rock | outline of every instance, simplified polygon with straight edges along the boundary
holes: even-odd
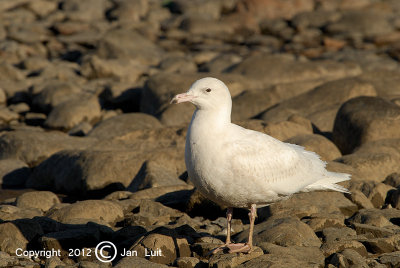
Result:
[[[106,33],[103,37],[99,42],[98,47],[96,53],[100,58],[107,59],[132,59],[142,64],[149,65],[154,65],[158,64],[161,58],[163,51],[157,46],[152,42],[140,34],[136,31],[128,29],[122,28],[120,29],[113,29]]]
[[[329,259],[329,264],[331,264],[335,266],[336,267],[342,267],[340,266],[346,267],[350,265],[350,263],[353,265],[360,267],[369,267],[364,257],[359,254],[358,252],[353,249],[345,249],[339,253],[334,253]]]
[[[164,153],[160,152],[160,153],[154,155],[148,160],[144,163],[139,172],[135,177],[129,186],[128,189],[134,192],[140,190],[148,188],[164,186],[181,185],[185,185],[186,183],[178,177],[185,172],[186,168],[184,164],[184,160],[182,156],[177,156],[176,153]]]
[[[16,202],[16,206],[20,208],[36,208],[41,210],[45,212],[49,210],[54,204],[56,204],[60,203],[60,201],[58,197],[54,193],[47,191],[34,191],[32,192],[27,192],[17,197]]]
[[[345,155],[335,160],[337,161],[353,167],[356,172],[364,181],[377,182],[381,182],[390,174],[394,172],[400,172],[399,167],[397,164],[400,160],[400,139],[387,139],[374,141],[363,144],[362,146],[358,148],[351,154]]]
[[[392,252],[390,253],[386,253],[379,256],[379,262],[387,266],[388,267],[395,267],[399,265],[400,265],[400,253],[398,252]]]
[[[238,254],[234,253],[230,254],[222,253],[211,256],[209,260],[209,266],[207,267],[235,267],[243,263],[245,263],[251,260],[263,255],[263,251],[258,247],[254,247],[253,251],[247,254]]]
[[[5,104],[7,100],[7,98],[6,94],[2,88],[0,88],[0,105]]]
[[[193,61],[193,60],[187,57],[177,56],[172,56],[166,58],[160,62],[159,67],[159,68],[165,72],[178,73],[193,73],[197,72],[197,66]]]
[[[209,266],[204,262],[200,261],[198,258],[192,257],[180,257],[175,260],[175,265],[179,268],[199,268],[203,267],[204,268]]]
[[[149,260],[156,263],[167,264],[172,264],[176,258],[183,257],[190,257],[191,254],[188,242],[185,238],[179,235],[173,230],[168,229],[164,227],[161,227],[154,230],[137,241],[129,250],[137,250],[139,256],[145,256],[145,250],[150,253],[152,251],[155,255],[148,257]],[[162,252],[162,254],[155,254],[158,252]]]
[[[127,222],[131,224],[129,225],[150,226],[155,224],[160,225],[164,225],[182,216],[184,214],[179,211],[165,206],[160,203],[148,200],[143,200],[138,204],[138,208],[130,209],[135,211],[138,210],[138,212],[133,214],[132,217],[128,217]]]
[[[378,209],[375,208],[371,209],[363,209],[359,210],[356,214],[352,216],[349,220],[350,223],[356,223],[367,224],[378,227],[389,227],[397,223],[397,221],[399,220],[395,219],[400,217],[400,211],[396,209],[391,208],[383,209]]]
[[[158,268],[166,268],[169,266],[162,264],[153,262],[141,257],[137,257],[129,256],[130,257],[125,257],[123,258],[119,261],[117,263],[114,267],[118,268],[133,267],[139,267]]]
[[[357,205],[359,209],[366,208],[366,209],[373,208],[374,208],[374,206],[371,202],[361,191],[355,190],[351,190],[350,200],[355,204]]]
[[[355,78],[347,78],[334,81],[328,82],[312,90],[282,102],[276,106],[268,110],[261,115],[261,119],[265,120],[268,122],[276,122],[284,120],[294,113],[310,119],[321,131],[331,131],[334,124],[336,113],[342,103],[352,98],[363,95],[372,96],[376,96],[376,92],[372,85]]]
[[[327,191],[325,192],[321,191],[319,192],[313,192],[296,194],[287,200],[281,201],[270,205],[268,211],[260,209],[259,214],[259,218],[262,219],[269,215],[278,216],[289,215],[296,216],[300,218],[310,216],[315,213],[340,213],[349,216],[353,215],[358,210],[357,206],[345,197],[342,193]],[[319,200],[316,204],[315,200]]]
[[[31,172],[27,164],[17,159],[4,159],[0,161],[0,184],[2,188],[13,187],[23,186],[28,178]]]
[[[16,259],[18,258],[11,257],[8,253],[1,251],[0,252],[0,266],[5,267],[11,266],[15,266],[20,262]]]
[[[362,234],[369,238],[381,238],[393,235],[394,234],[394,230],[392,228],[378,227],[367,224],[353,223],[352,226],[356,231],[358,235]]]
[[[389,202],[392,206],[394,208],[398,208],[399,210],[400,206],[400,191],[398,188],[396,191],[392,191],[392,193],[390,193]]]
[[[309,265],[311,264],[306,261],[300,260],[294,257],[282,258],[282,255],[270,254],[265,254],[242,264],[235,267],[241,268],[262,267],[280,268],[299,267],[315,267]]]
[[[0,125],[7,124],[13,121],[18,120],[19,116],[18,114],[14,112],[9,110],[8,108],[4,107],[0,107]]]
[[[60,104],[66,101],[73,99],[75,95],[81,93],[82,91],[79,86],[74,83],[69,81],[64,81],[52,80],[47,82],[46,82],[38,88],[34,89],[34,91],[41,91],[33,98],[33,106],[41,111],[48,113],[55,107]]]
[[[266,242],[264,242],[259,245],[266,255],[285,256],[285,259],[296,259],[300,262],[305,262],[309,264],[306,266],[320,265],[324,264],[325,259],[323,254],[321,250],[317,247],[309,247],[295,246],[285,247]]]
[[[84,201],[78,202],[61,208],[57,210],[52,210],[48,212],[47,216],[52,219],[56,220],[63,223],[68,223],[73,220],[78,219],[83,219],[87,221],[96,220],[101,220],[108,223],[112,225],[123,218],[123,212],[121,207],[115,203],[110,201],[100,200],[86,200]]]
[[[10,64],[4,62],[0,64],[0,74],[1,72],[0,79],[3,80],[14,80],[16,81],[25,79],[24,78],[24,76],[22,72],[18,69]]]
[[[116,19],[120,22],[125,23],[130,23],[137,22],[144,18],[147,14],[149,10],[149,1],[145,0],[133,1],[120,0],[116,2],[116,6],[109,14],[109,16]]]
[[[356,240],[356,232],[352,229],[345,227],[340,228],[327,228],[322,231],[322,234],[324,238],[324,242],[322,246],[321,245],[321,249],[326,257],[334,253],[342,251],[346,249],[350,249],[354,250],[364,257],[367,256],[367,251],[364,245]]]
[[[393,236],[382,238],[376,238],[364,240],[361,242],[365,245],[369,252],[376,254],[381,254],[386,252],[390,252],[397,251],[400,249],[399,240],[400,242],[400,235],[393,235]]]
[[[6,222],[0,223],[0,251],[3,251],[12,255],[15,255],[18,248],[21,248],[22,250],[26,250],[29,242],[31,242],[35,237],[44,234],[40,226],[29,220],[24,219],[22,220],[17,220],[10,222]]]
[[[268,54],[256,54],[246,58],[232,69],[232,73],[240,74],[257,82],[256,88],[264,88],[270,85],[289,83],[293,83],[318,79],[333,80],[351,76],[359,75],[361,72],[360,68],[356,65],[352,64],[345,64],[327,61],[315,63],[316,62],[303,62],[295,61],[292,57],[287,54],[272,55]],[[274,66],[274,68],[270,68],[270,66]],[[278,121],[282,120],[280,117]]]
[[[355,148],[368,142],[384,139],[388,139],[399,138],[400,118],[399,120],[400,108],[393,103],[377,97],[369,97],[365,96],[352,99],[343,104],[339,110],[335,120],[333,131],[333,138],[334,142],[343,153],[346,154],[351,153]]]
[[[94,143],[95,139],[71,137],[61,132],[54,131],[49,132],[26,130],[18,130],[10,132],[6,132],[0,135],[0,159],[10,159],[8,158],[18,159],[28,164],[33,166],[47,158],[51,155],[59,151],[67,149],[82,149],[87,147]]]
[[[398,173],[393,173],[389,175],[388,175],[383,182],[384,183],[391,186],[398,188],[400,185],[400,174]]]
[[[333,227],[345,227],[345,218],[342,214],[338,213],[325,214],[321,213],[315,213],[317,214],[313,214],[309,217],[306,217],[302,219],[302,221],[311,227],[314,232],[319,232],[326,228]]]
[[[374,207],[379,208],[383,206],[387,197],[389,191],[391,191],[395,190],[395,188],[391,186],[381,183],[379,183],[374,187],[369,196],[369,198],[374,206]]]
[[[89,136],[101,139],[107,139],[112,138],[123,135],[132,131],[146,128],[157,128],[162,126],[158,120],[154,117],[150,115],[142,113],[126,113],[128,114],[117,115],[99,123],[89,132],[88,136]]]
[[[96,121],[100,118],[100,106],[97,97],[80,96],[82,98],[66,101],[56,106],[50,113],[48,117],[45,122],[45,125],[50,128],[57,129],[70,129],[82,122],[87,122],[92,123]]]
[[[342,12],[341,18],[336,22],[329,24],[326,28],[328,33],[344,37],[351,37],[355,35],[360,35],[369,38],[391,32],[392,28],[388,20],[389,16],[383,12],[372,10],[353,10]]]
[[[84,2],[74,0],[63,3],[62,8],[65,12],[68,19],[72,20],[83,21],[87,21],[100,20],[104,18],[107,3],[105,0],[99,1],[93,0]]]
[[[306,150],[315,152],[320,155],[322,160],[326,161],[329,160],[333,160],[341,156],[341,154],[339,150],[334,143],[329,140],[323,136],[316,134],[305,134],[296,136],[295,136],[285,141],[286,142],[303,146]]]
[[[242,120],[258,116],[260,114],[274,105],[282,101],[301,94],[311,90],[315,87],[323,83],[323,80],[313,80],[311,81],[307,81],[292,83],[279,84],[259,89],[247,90],[233,98],[232,113],[232,120]],[[253,103],[249,107],[248,103]]]
[[[90,55],[89,57],[84,57],[81,70],[83,76],[89,79],[98,78],[113,78],[119,80],[129,81],[134,82],[145,72],[146,68],[134,60],[130,59],[102,59],[95,55]]]
[[[30,219],[38,216],[42,216],[43,214],[42,210],[36,209],[31,209],[33,208],[27,209],[21,209],[15,206],[9,205],[0,205],[0,220],[5,221],[10,221],[22,219]]]
[[[282,246],[314,246],[318,247],[322,244],[318,238],[310,227],[296,218],[288,217],[273,217],[259,224],[255,225],[254,232],[254,241],[256,245],[263,242],[268,242],[276,244]],[[242,232],[237,235],[237,240],[241,242],[247,241],[248,233],[248,229],[247,231]]]
[[[295,122],[287,121],[281,121],[283,122],[274,123],[270,123],[265,126],[264,131],[267,134],[282,141],[289,139],[295,136],[302,135],[312,134],[312,130],[311,126],[307,127],[303,125],[301,125]]]

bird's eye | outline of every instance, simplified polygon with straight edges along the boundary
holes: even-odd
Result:
[[[207,87],[206,92],[211,92],[211,90],[212,89],[208,88]]]

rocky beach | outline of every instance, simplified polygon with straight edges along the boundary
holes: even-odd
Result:
[[[190,268],[213,267],[265,267],[278,268],[307,267],[400,268],[400,1],[396,0],[38,0],[0,0],[0,267],[62,268],[129,267],[169,267]],[[225,82],[231,92],[233,104],[232,121],[238,125],[265,133],[282,141],[300,145],[319,154],[329,170],[351,174],[352,180],[340,184],[350,190],[351,194],[319,191],[295,194],[289,199],[259,209],[254,232],[254,250],[248,254],[239,253],[207,255],[209,251],[224,243],[226,234],[225,208],[206,199],[196,190],[186,172],[184,153],[186,132],[195,107],[189,104],[169,105],[172,97],[187,90],[194,81],[204,77],[215,77]],[[235,209],[232,224],[233,241],[243,242],[247,240],[249,225],[247,210]]]

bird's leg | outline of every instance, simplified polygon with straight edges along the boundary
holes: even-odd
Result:
[[[256,205],[252,204],[249,212],[250,226],[248,242],[246,243],[232,243],[231,240],[231,226],[232,214],[233,210],[232,208],[228,208],[226,216],[227,218],[227,235],[225,245],[219,247],[214,249],[208,253],[208,255],[217,253],[218,252],[228,249],[229,254],[230,253],[235,253],[239,252],[244,253],[250,253],[252,250],[252,239],[254,228],[254,223],[256,216]]]
[[[250,226],[249,233],[248,242],[244,244],[235,244],[227,245],[227,246],[229,249],[229,253],[241,252],[245,253],[249,253],[253,250],[252,249],[254,226],[255,219],[257,215],[256,204],[252,204],[250,209],[249,216],[250,222]]]
[[[231,224],[233,212],[233,208],[229,207],[230,208],[227,208],[226,216],[227,220],[227,235],[225,245],[231,244]]]

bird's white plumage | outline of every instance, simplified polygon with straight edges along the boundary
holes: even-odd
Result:
[[[185,159],[189,176],[197,188],[206,196],[217,203],[231,207],[240,207],[247,208],[254,204],[258,206],[264,206],[287,197],[296,192],[327,189],[345,192],[348,190],[334,183],[351,179],[349,174],[328,172],[325,168],[325,164],[316,153],[310,152],[299,146],[282,142],[263,133],[246,129],[231,123],[230,117],[231,111],[231,97],[228,89],[220,80],[213,78],[204,78],[195,82],[186,94],[179,98],[191,101],[197,107],[188,130],[186,142]]]

